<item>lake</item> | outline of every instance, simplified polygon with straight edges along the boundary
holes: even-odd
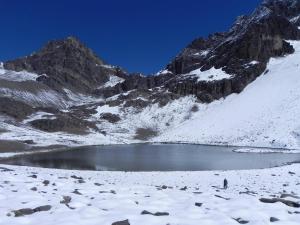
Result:
[[[129,145],[92,146],[80,147],[62,151],[50,152],[19,156],[5,161],[4,163],[16,165],[63,169],[90,170],[117,171],[192,171],[215,170],[233,170],[266,168],[279,166],[290,163],[300,162],[300,154],[268,153],[239,153],[233,152],[234,147],[211,146],[201,145],[177,144],[133,144]]]

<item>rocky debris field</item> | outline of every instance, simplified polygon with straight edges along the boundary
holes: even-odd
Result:
[[[194,172],[151,172],[147,173],[109,172],[74,171],[0,165],[0,224],[24,224],[39,225],[42,220],[44,225],[60,224],[109,225],[157,225],[228,224],[271,224],[298,225],[300,220],[300,164],[295,164],[277,168],[257,170]],[[228,181],[228,188],[223,190],[223,181],[225,177]]]

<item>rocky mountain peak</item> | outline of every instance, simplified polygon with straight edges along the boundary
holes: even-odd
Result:
[[[54,40],[49,42],[39,51],[34,53],[29,56],[6,62],[4,64],[5,69],[17,71],[25,70],[31,72],[41,75],[38,80],[57,90],[65,88],[84,93],[90,92],[98,86],[109,80],[109,75],[120,74],[120,69],[105,64],[103,60],[98,57],[92,50],[87,47],[76,38],[74,37],[69,37],[62,40]]]

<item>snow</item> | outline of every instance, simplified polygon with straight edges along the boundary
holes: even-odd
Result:
[[[300,150],[292,150],[282,149],[284,150],[265,148],[236,148],[238,149],[234,149],[233,151],[239,153],[280,153],[291,154],[300,153]]]
[[[230,171],[174,172],[150,172],[146,173],[75,171],[36,168],[0,165],[14,171],[0,170],[0,224],[11,225],[27,224],[34,225],[45,225],[62,224],[67,225],[72,224],[83,225],[110,225],[114,222],[128,219],[131,225],[159,225],[163,224],[182,225],[232,225],[239,224],[235,219],[240,218],[247,221],[252,225],[270,224],[270,217],[279,218],[278,225],[299,225],[300,214],[294,213],[300,210],[280,203],[267,204],[259,201],[261,197],[267,198],[280,197],[282,193],[293,194],[286,199],[298,202],[300,177],[300,165],[296,164],[288,166],[270,169],[256,170]],[[14,217],[13,210],[24,208],[34,208],[43,205],[51,205],[51,210],[21,217]],[[140,215],[143,210],[153,212],[168,212],[169,216]],[[60,203],[64,196],[71,196],[71,201],[68,206]],[[229,189],[223,190],[222,184],[225,177],[229,182]],[[82,178],[85,183],[79,182],[73,175]],[[42,182],[49,179],[49,185],[45,186]],[[202,203],[202,207],[197,207],[194,203]],[[73,193],[77,189],[82,195]],[[34,187],[38,188],[36,192],[30,189]],[[187,190],[179,190],[187,185]],[[162,185],[166,185],[166,189],[161,189]],[[37,178],[29,177],[36,174]]]
[[[99,116],[103,113],[107,113],[118,114],[119,112],[119,108],[118,106],[112,107],[111,107],[108,105],[104,105],[102,106],[98,106],[96,109],[97,113],[93,115],[98,118],[99,118]]]
[[[199,110],[190,120],[178,125],[173,129],[165,130],[161,136],[152,140],[155,141],[198,143],[207,144],[217,144],[243,146],[253,146],[283,148],[294,149],[300,149],[300,120],[298,115],[300,111],[300,75],[300,41],[290,41],[295,49],[295,53],[281,58],[272,58],[268,64],[266,74],[262,75],[249,85],[245,89],[241,94],[233,94],[224,99],[208,104],[199,104]]]
[[[207,56],[210,52],[210,50],[203,50],[194,54],[194,55],[198,56],[197,55],[203,56]]]
[[[102,86],[101,85],[101,89],[103,87],[105,88],[109,87],[113,87],[120,83],[121,83],[125,80],[122,78],[114,75],[110,75],[109,77],[109,81],[108,81]]]
[[[35,120],[42,119],[54,119],[56,118],[53,114],[44,112],[37,112],[35,113],[28,118],[23,121],[24,123],[28,123]]]
[[[0,67],[0,79],[12,81],[18,82],[29,81],[36,81],[36,80],[39,75],[38,75],[34,73],[30,73],[26,71],[17,72],[13,71],[11,71],[3,69],[3,63]]]
[[[213,67],[210,69],[205,71],[201,71],[201,68],[197,69],[192,71],[187,74],[184,74],[184,76],[192,77],[196,77],[198,78],[198,82],[203,81],[207,81],[207,82],[219,80],[225,79],[229,79],[233,76],[229,74],[228,74],[220,68],[221,69],[215,69],[217,68]]]
[[[156,76],[166,74],[172,74],[172,72],[167,69],[163,70],[162,70],[155,74]]]
[[[28,91],[22,90],[18,90],[11,88],[1,88],[0,86],[0,94],[3,96],[12,98],[29,104],[35,106],[49,106],[62,107],[62,108],[67,106],[68,104],[66,99],[58,93],[54,91],[49,89],[39,90],[35,91],[35,90]]]

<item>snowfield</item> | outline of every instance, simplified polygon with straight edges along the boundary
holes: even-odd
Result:
[[[300,217],[300,208],[298,208],[300,201],[300,164],[295,164],[278,168],[258,170],[195,172],[155,172],[143,173],[75,171],[35,168],[0,165],[0,224],[6,225],[10,224],[51,225],[55,224],[74,225],[110,225],[114,222],[128,220],[131,225],[200,225],[235,225],[243,222],[252,225],[273,224],[269,221],[277,220],[276,225],[299,225]],[[267,203],[261,202],[260,198],[274,199],[278,198],[287,202]],[[229,187],[226,191],[222,186],[224,177],[229,181]],[[157,213],[156,216],[147,213]],[[26,213],[31,215],[19,216]]]

